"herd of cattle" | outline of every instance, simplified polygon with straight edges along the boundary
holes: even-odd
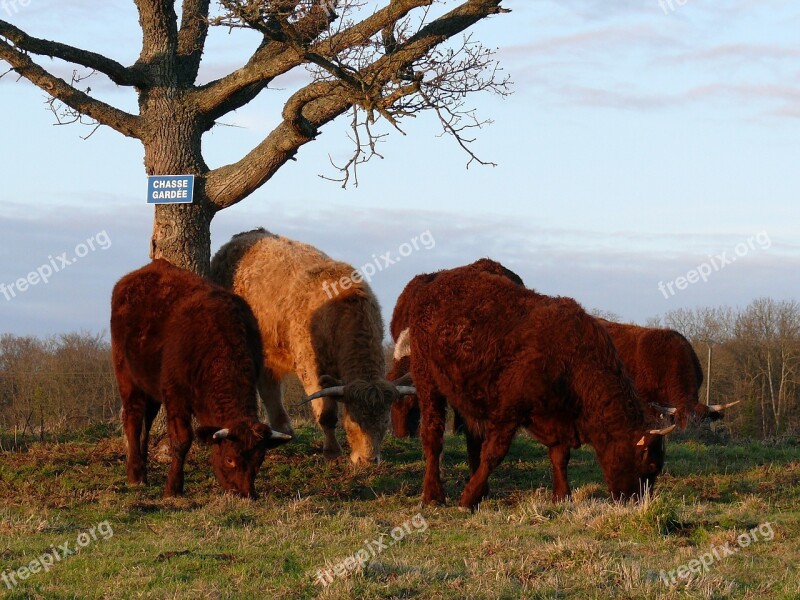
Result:
[[[396,344],[393,364],[387,376],[383,347],[384,330],[379,304],[368,285],[349,264],[333,260],[315,248],[259,229],[234,236],[211,260],[211,282],[160,259],[123,277],[113,289],[111,319],[113,361],[123,406],[122,419],[127,445],[127,480],[133,484],[146,483],[149,429],[163,404],[172,456],[164,496],[183,493],[185,459],[195,436],[211,447],[211,463],[223,489],[247,497],[255,497],[255,479],[267,450],[290,441],[294,433],[281,399],[281,382],[289,373],[298,375],[324,436],[323,455],[331,460],[342,453],[335,434],[340,411],[354,463],[380,461],[380,447],[391,422],[396,437],[420,435],[426,461],[422,502],[439,503],[446,501],[439,471],[448,402],[465,431],[471,475],[458,506],[473,509],[488,493],[488,477],[504,458],[518,429],[523,428],[548,447],[553,469],[554,498],[568,498],[567,466],[571,449],[586,443],[594,448],[613,499],[636,498],[651,491],[664,463],[664,436],[691,419],[717,419],[728,406],[705,406],[697,401],[703,374],[690,342],[674,331],[617,324],[590,316],[572,299],[546,296],[525,288],[521,278],[498,263],[485,258],[467,266],[414,277],[398,299],[389,330]],[[322,290],[343,278],[349,281],[333,299]],[[258,397],[265,405],[269,425],[259,422]]]

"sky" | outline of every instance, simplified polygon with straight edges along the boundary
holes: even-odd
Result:
[[[472,150],[498,166],[467,165],[469,156],[441,132],[434,115],[423,113],[383,140],[380,158],[360,168],[359,185],[345,188],[320,176],[337,176],[330,162],[342,163],[352,152],[345,119],[331,124],[255,194],[217,215],[212,224],[212,253],[238,232],[259,227],[312,244],[331,256],[359,267],[378,261],[371,283],[388,319],[401,289],[414,274],[453,267],[487,256],[499,260],[541,293],[574,297],[587,308],[613,312],[625,321],[641,322],[674,309],[724,305],[744,306],[755,298],[799,299],[800,243],[800,4],[786,0],[662,0],[503,0],[512,13],[486,19],[471,30],[473,38],[496,50],[501,66],[514,82],[511,96],[473,95],[467,103],[492,124],[479,131]],[[146,203],[142,145],[104,127],[86,140],[87,127],[55,125],[43,92],[10,73],[0,83],[0,333],[47,335],[76,331],[107,332],[111,289],[121,276],[147,262],[153,210]],[[0,0],[0,17],[38,37],[54,39],[106,54],[126,65],[136,61],[141,37],[133,1]],[[224,118],[203,140],[204,153],[211,168],[233,162],[261,141],[278,122],[283,103],[306,75],[290,72],[248,106]],[[252,34],[214,29],[205,53],[200,81],[212,80],[244,63],[258,41]],[[95,96],[131,112],[136,110],[135,94],[98,77],[89,82]],[[38,62],[69,79],[72,67],[39,56]],[[15,282],[31,273],[37,282],[21,291]],[[435,7],[441,12],[458,4],[448,0]]]

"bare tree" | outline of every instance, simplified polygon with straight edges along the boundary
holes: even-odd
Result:
[[[800,305],[795,301],[777,301],[767,298],[761,298],[752,302],[737,318],[737,338],[746,343],[747,353],[742,352],[741,368],[757,395],[761,415],[762,435],[766,436],[781,434],[785,429],[787,416],[793,410],[797,393],[797,382],[800,366]]]
[[[57,434],[80,429],[92,424],[117,419],[120,404],[111,363],[109,343],[100,336],[83,333],[73,333],[42,339],[0,334],[0,433],[14,431],[22,438],[36,437],[44,441],[45,435]]]
[[[182,0],[179,19],[174,0],[136,0],[143,41],[138,61],[129,66],[85,49],[30,36],[8,22],[0,20],[0,57],[17,73],[45,91],[60,122],[85,121],[142,141],[147,174],[195,174],[194,202],[190,205],[161,205],[156,208],[150,255],[205,274],[210,263],[210,224],[215,213],[241,201],[266,182],[307,143],[315,139],[324,125],[348,112],[352,113],[356,147],[352,160],[341,166],[344,185],[356,174],[358,166],[376,153],[373,124],[379,117],[398,127],[402,119],[430,109],[438,116],[443,127],[469,154],[470,162],[478,159],[470,149],[470,130],[484,124],[463,104],[468,95],[479,90],[507,94],[509,82],[500,72],[491,52],[465,35],[454,47],[445,43],[488,16],[508,12],[498,0],[380,0],[220,0],[213,14],[210,0]],[[281,123],[239,161],[212,170],[206,165],[201,150],[201,138],[225,115],[251,102],[278,76],[303,67],[312,71],[313,81],[293,93],[283,108]],[[239,69],[201,86],[196,82],[210,26],[254,30],[262,36],[259,46]],[[69,83],[43,68],[32,56],[53,57],[105,75],[116,85],[135,88],[139,102],[139,114],[131,114],[97,99],[80,87],[82,76],[76,75]],[[433,4],[456,5],[439,17],[430,16]]]
[[[603,319],[614,322],[619,323],[623,322],[622,318],[619,314],[612,311],[598,308],[594,308],[589,310],[589,314],[597,318]]]

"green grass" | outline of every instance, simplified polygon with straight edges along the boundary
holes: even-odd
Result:
[[[545,448],[521,435],[491,481],[491,498],[474,514],[462,513],[454,507],[468,474],[463,438],[447,437],[444,465],[448,507],[419,509],[423,463],[418,441],[388,438],[383,451],[386,460],[378,466],[355,470],[345,461],[330,464],[321,458],[321,438],[313,427],[303,426],[295,442],[270,453],[258,478],[263,497],[254,502],[223,496],[215,483],[204,448],[194,447],[187,465],[186,497],[161,500],[167,466],[151,462],[151,486],[129,488],[124,479],[124,442],[117,431],[98,429],[59,443],[32,444],[22,453],[0,453],[0,570],[15,570],[39,556],[105,521],[113,528],[113,538],[98,537],[77,554],[55,563],[48,573],[35,573],[10,591],[0,580],[0,592],[11,598],[607,598],[800,598],[800,448],[792,445],[733,444],[721,446],[688,441],[669,444],[667,466],[654,499],[641,505],[612,504],[590,449],[577,450],[570,465],[575,501],[558,504],[550,502],[550,469]],[[360,568],[325,587],[315,582],[316,570],[332,566],[421,512],[428,527],[416,528]],[[775,538],[761,539],[712,565],[708,571],[669,587],[659,580],[660,570],[671,571],[716,547],[735,545],[737,536],[769,520]]]

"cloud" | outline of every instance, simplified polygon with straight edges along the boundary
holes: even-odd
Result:
[[[668,35],[653,26],[641,24],[608,26],[553,36],[523,44],[502,48],[501,53],[504,58],[517,59],[536,59],[542,57],[552,58],[553,54],[582,54],[602,51],[606,58],[609,52],[630,52],[632,48],[659,48],[681,46],[681,41],[674,35]]]
[[[760,63],[768,61],[796,61],[800,56],[800,48],[777,45],[739,43],[720,45],[661,57],[659,60],[666,63],[679,64],[696,63],[700,62],[721,63],[731,62],[738,63]]]
[[[722,7],[691,0],[666,17],[655,0],[646,3],[621,1],[572,0],[539,4],[538,15],[539,26],[525,42],[502,48],[499,55],[522,93],[536,96],[536,101],[552,108],[605,108],[623,111],[662,111],[667,109],[691,107],[696,115],[709,110],[730,109],[733,118],[743,121],[793,119],[797,112],[797,96],[800,92],[795,75],[800,47],[772,24],[789,22],[787,13],[797,18],[791,4],[777,0],[762,2],[739,1]]]
[[[548,92],[556,96],[560,102],[568,102],[574,106],[628,110],[648,110],[683,107],[690,105],[708,105],[713,102],[726,103],[731,107],[748,106],[761,106],[761,113],[778,117],[794,117],[800,109],[800,88],[786,85],[734,84],[714,83],[688,89],[680,93],[670,94],[643,93],[620,85],[612,89],[578,85],[566,85],[550,87]],[[776,109],[765,109],[766,104],[782,103],[783,107]]]
[[[800,249],[777,239],[769,250],[757,251],[712,276],[707,284],[698,283],[666,300],[657,288],[659,281],[672,281],[707,259],[709,254],[730,250],[754,231],[706,237],[687,237],[677,233],[656,237],[625,231],[608,234],[582,230],[552,228],[489,215],[468,217],[443,212],[378,209],[367,210],[310,203],[304,205],[230,209],[219,214],[213,225],[212,250],[216,250],[235,233],[259,226],[316,246],[331,256],[359,267],[377,260],[388,252],[395,263],[376,270],[372,283],[387,319],[402,288],[415,274],[458,266],[488,255],[518,272],[529,286],[548,294],[573,296],[585,305],[612,311],[627,319],[640,321],[678,306],[744,304],[758,296],[791,297],[796,291],[790,283],[800,266]],[[66,251],[73,258],[76,247],[104,230],[112,242],[108,250],[96,250],[53,275],[48,284],[38,284],[8,301],[0,294],[3,332],[45,334],[82,330],[101,331],[108,329],[110,290],[121,276],[147,262],[152,210],[118,201],[115,210],[67,208],[43,211],[34,216],[22,206],[4,205],[0,222],[0,283],[10,285]],[[436,245],[428,250],[421,246],[401,257],[403,245],[429,231]],[[112,198],[104,206],[114,206]]]

